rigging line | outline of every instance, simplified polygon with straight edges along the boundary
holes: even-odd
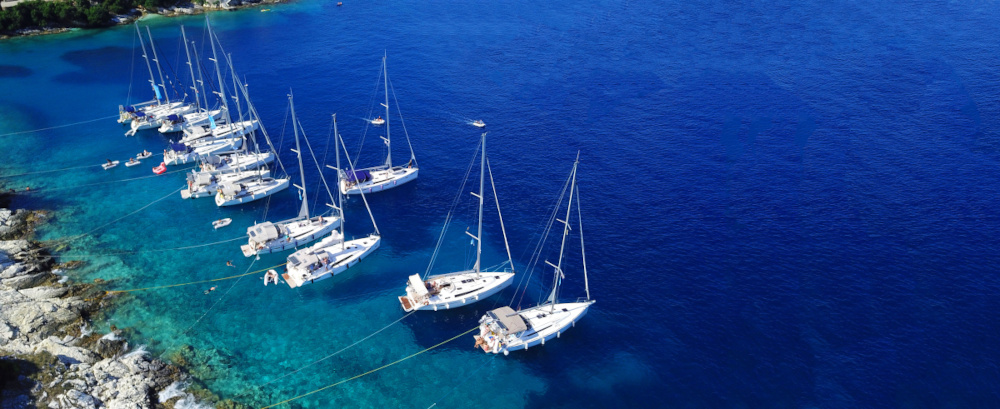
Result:
[[[361,343],[378,334],[406,318],[415,313],[415,310],[405,315],[367,336],[331,354],[303,366],[295,370],[258,386],[262,387],[299,372],[315,364],[319,363],[335,356]]]
[[[419,166],[414,153],[410,139],[407,132],[404,119],[399,108],[398,100],[395,93],[391,80],[389,80],[389,86],[392,91],[393,99],[395,103],[400,120],[402,126],[404,131],[404,134],[407,140],[409,149],[411,153],[411,158],[409,159],[413,162],[413,166],[419,168]]]
[[[498,214],[498,219],[499,217],[502,233],[504,238],[505,248],[508,255],[508,261],[510,264],[511,272],[516,274],[516,270],[514,266],[510,249],[500,209],[499,200],[496,192],[495,183],[493,176],[492,171],[488,157],[487,156],[486,164],[488,173],[489,173],[491,185],[494,196],[494,200],[497,206]],[[500,302],[500,298],[498,296],[493,303],[493,308]]]
[[[493,354],[491,358],[486,361],[478,368],[462,378],[465,378],[460,382],[447,393],[440,398],[428,407],[428,409],[435,407],[439,403],[446,399],[450,395],[461,386],[465,384],[468,380],[472,379],[477,373],[489,364],[492,364],[497,355],[498,354]]]
[[[119,183],[152,178],[168,174],[180,172],[185,172],[195,167],[195,166],[185,168],[167,172],[159,175],[154,174],[146,176],[116,180],[69,186],[50,188],[37,188],[21,192],[22,193],[45,193],[55,191],[70,189],[115,183]]]
[[[0,178],[7,178],[39,174],[57,172],[69,170],[79,169],[86,168],[103,166],[103,163],[98,165],[85,165],[59,169],[40,171],[29,172],[17,174],[9,175],[0,175]],[[162,156],[162,154],[156,154],[153,156]]]
[[[335,119],[335,113],[332,117],[329,128],[327,141],[325,146],[322,163],[325,165],[327,159],[329,148],[330,141],[332,137],[333,127]],[[315,208],[318,203],[320,195],[316,194],[312,208]],[[322,174],[323,170],[322,165],[317,165],[320,173]],[[337,186],[339,190],[339,168],[338,170],[337,181]],[[332,196],[331,198],[331,205],[332,203]],[[318,189],[318,183],[317,185],[317,191]]]
[[[132,56],[131,60],[130,73],[130,81],[129,88],[126,101],[126,106],[131,106],[131,95],[134,79],[135,52],[136,50],[135,46],[136,38],[133,34]]]
[[[245,276],[250,274],[244,274],[239,277],[240,278],[229,287],[225,293],[215,301],[211,307],[207,310],[190,326],[181,333],[182,336],[192,329],[206,316],[220,303]],[[252,259],[252,260],[246,271],[250,270],[256,261],[256,259]]]
[[[527,276],[523,276],[519,282],[517,287],[520,291],[520,297],[516,305],[519,307],[527,291],[527,287],[538,263],[541,257],[541,250],[547,240],[553,224],[557,217],[558,211],[566,192],[569,188],[570,180],[568,177],[563,188],[555,203],[551,214],[545,225],[543,232],[540,236],[536,244],[534,252],[526,265],[525,269],[528,273]],[[514,306],[514,298],[518,298],[518,291],[515,291],[510,304]],[[524,288],[520,288],[523,282]]]
[[[373,115],[374,105],[374,101],[376,97],[376,94],[382,79],[383,70],[380,68],[369,103],[368,116],[365,127],[363,129],[362,137],[358,143],[357,152],[353,166],[357,168],[357,162],[360,158],[361,151],[368,132],[372,125],[370,117]]]
[[[357,379],[392,366],[437,348],[467,334],[479,329],[479,327],[477,326],[471,329],[435,345],[375,369],[370,370],[366,372],[337,382],[312,391],[277,403],[262,407],[261,409],[267,409],[284,404],[321,391],[334,387],[352,380]]]
[[[457,193],[453,200],[445,219],[441,232],[439,234],[438,241],[427,268],[422,279],[426,279],[432,269],[438,255],[448,228],[454,216],[455,211],[459,204],[472,169],[478,156],[479,149],[480,145],[477,144],[476,151],[470,161]],[[483,142],[480,139],[480,144]]]
[[[138,209],[125,215],[106,223],[84,233],[64,239],[54,240],[54,243],[67,243],[91,234],[101,229],[135,214],[167,198],[183,189],[183,186],[154,201],[149,203]]]
[[[156,249],[112,252],[104,254],[67,254],[53,255],[53,257],[69,258],[78,257],[100,257],[120,255],[130,254],[149,253],[191,249],[212,246],[239,240],[245,240],[247,236],[241,236],[235,238],[203,244],[186,246],[171,248]]]
[[[317,161],[316,156],[306,135],[304,129],[300,129],[302,133],[302,138],[305,142],[312,158],[318,170],[320,178],[328,194],[329,199],[331,204],[335,201],[328,184],[323,173],[323,166]],[[304,196],[303,200],[307,201],[309,199]],[[338,185],[339,183],[339,173],[338,175]],[[318,200],[319,194],[317,194],[317,202]]]
[[[49,127],[31,130],[22,131],[0,134],[0,137],[30,133],[38,132],[43,131],[67,127],[100,121],[119,117],[119,115],[109,116],[100,118],[77,122],[68,124]]]
[[[245,276],[255,274],[279,267],[280,267],[288,263],[281,263],[283,264],[275,265],[270,267],[232,276],[182,283],[147,287],[121,290],[111,290],[105,291],[105,294],[112,295],[110,294],[141,291],[168,288],[213,282],[218,281],[222,281]]]

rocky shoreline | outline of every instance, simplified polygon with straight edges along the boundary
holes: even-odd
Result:
[[[31,237],[34,224],[47,218],[44,212],[0,209],[0,341],[0,409],[43,407],[50,408],[165,408],[198,406],[193,395],[184,390],[190,378],[184,371],[149,355],[142,347],[132,348],[122,335],[122,331],[113,327],[109,334],[99,334],[92,331],[92,318],[112,300],[93,285],[69,282],[62,272],[75,267],[79,263],[58,265],[45,249],[25,238]]]

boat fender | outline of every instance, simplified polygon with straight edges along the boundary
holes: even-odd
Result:
[[[561,332],[557,332],[557,338],[560,338],[561,334]]]
[[[508,350],[504,350],[504,352],[503,352],[505,356],[508,356],[509,355],[509,351]]]
[[[543,345],[544,347],[545,343],[545,339],[544,336],[541,340],[541,345]]]

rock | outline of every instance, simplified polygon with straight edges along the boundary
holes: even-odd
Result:
[[[55,356],[66,365],[84,363],[92,363],[97,361],[97,356],[93,352],[83,348],[65,345],[58,342],[53,336],[44,340],[36,346],[35,353],[45,351]]]
[[[1,280],[0,281],[3,285],[13,289],[22,289],[36,286],[44,281],[50,275],[47,273],[38,273],[34,274],[29,274],[7,279]]]
[[[64,287],[63,288],[45,287],[34,287],[20,290],[20,293],[32,299],[39,300],[51,299],[60,297],[67,293],[68,289]]]
[[[103,358],[112,358],[121,354],[127,350],[127,343],[125,340],[115,339],[107,339],[103,338],[98,340],[94,351]]]

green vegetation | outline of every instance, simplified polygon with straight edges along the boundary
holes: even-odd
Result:
[[[0,11],[0,33],[12,33],[18,30],[29,28],[60,27],[104,27],[112,25],[111,16],[125,14],[140,5],[149,10],[176,5],[187,1],[181,0],[63,0],[53,1],[31,0],[10,8]]]

